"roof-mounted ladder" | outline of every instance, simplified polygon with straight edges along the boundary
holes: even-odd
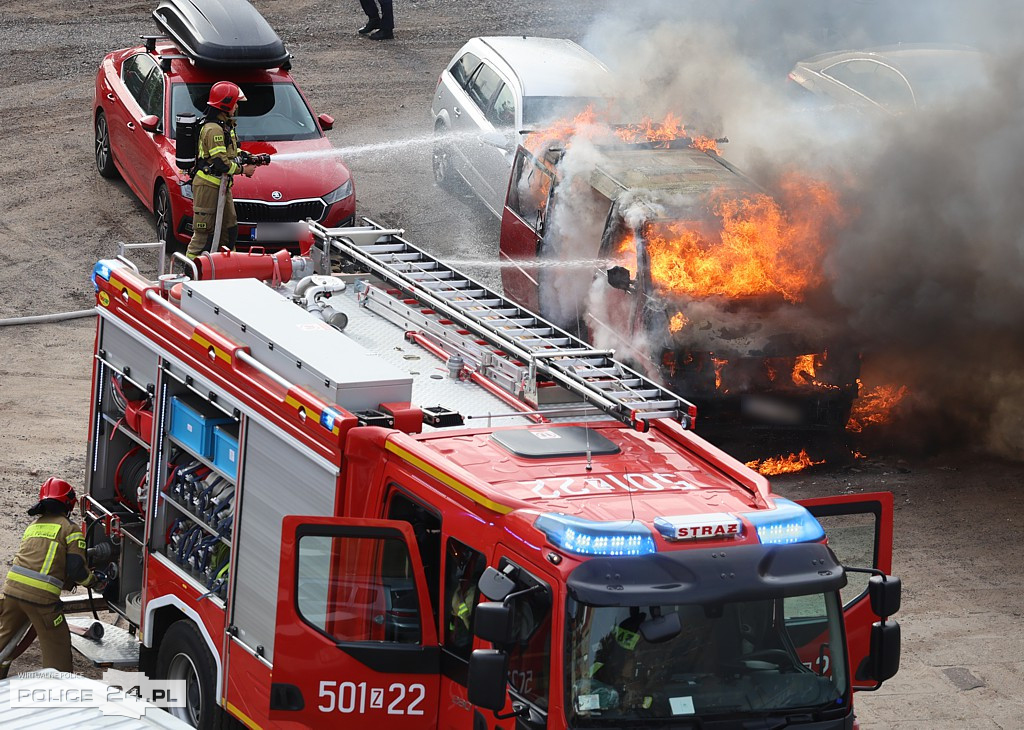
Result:
[[[593,349],[590,345],[473,280],[401,238],[403,231],[383,228],[372,223],[364,227],[327,228],[313,222],[308,225],[319,243],[314,251],[316,270],[329,274],[333,263],[371,273],[389,289],[361,281],[357,291],[362,304],[409,331],[419,332],[451,357],[458,355],[470,369],[541,411],[553,412],[581,399],[639,430],[646,430],[649,419],[672,418],[691,428],[697,411],[694,405],[614,359],[614,351]]]

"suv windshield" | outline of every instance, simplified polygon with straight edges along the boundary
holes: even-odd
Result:
[[[568,606],[568,653],[567,712],[571,726],[618,726],[622,723],[643,722],[646,727],[663,720],[677,723],[683,719],[722,720],[798,710],[805,712],[844,709],[847,692],[846,658],[843,651],[842,614],[838,593],[829,593],[708,605],[678,605],[615,607],[592,606],[570,599]],[[662,629],[675,624],[674,613],[678,618],[679,633]]]
[[[321,136],[318,127],[297,88],[291,83],[240,84],[247,101],[239,103],[236,133],[239,140],[289,141],[315,139]],[[179,83],[172,86],[171,95],[171,118],[175,120],[178,114],[187,113],[203,116],[212,84],[187,84]]]

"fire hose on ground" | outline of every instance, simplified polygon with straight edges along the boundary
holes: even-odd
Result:
[[[68,312],[28,316],[0,319],[0,327],[10,326],[53,323],[88,317],[96,315],[96,309],[87,309]]]

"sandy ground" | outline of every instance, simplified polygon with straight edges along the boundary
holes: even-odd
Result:
[[[860,724],[865,729],[1024,728],[1024,584],[1015,555],[1022,545],[1024,466],[965,453],[879,454],[850,466],[824,467],[774,481],[781,494],[796,497],[891,489],[897,503],[894,569],[904,580],[902,669],[879,693],[857,696]],[[154,237],[150,216],[122,183],[101,179],[94,169],[90,110],[96,66],[103,54],[155,29],[148,17],[154,2],[105,3],[40,1],[0,6],[0,47],[4,48],[4,72],[0,77],[0,317],[68,311],[93,305],[88,276],[95,259],[113,254],[116,241],[148,241]],[[478,259],[496,255],[498,223],[474,201],[448,197],[434,186],[430,173],[428,105],[439,71],[466,38],[476,35],[523,33],[581,38],[594,6],[584,0],[525,0],[511,4],[479,0],[408,0],[398,4],[397,40],[380,45],[362,39],[353,32],[362,22],[356,2],[329,3],[321,0],[263,0],[257,3],[296,55],[294,72],[318,112],[334,114],[338,125],[329,135],[337,147],[352,148],[346,158],[356,179],[359,213],[405,229],[410,240],[446,257]],[[0,329],[0,554],[8,561],[28,520],[24,512],[40,482],[57,473],[80,485],[83,480],[93,325],[89,319],[61,324]],[[424,141],[362,153],[358,146],[416,138]],[[39,654],[29,652],[15,669],[34,669]]]

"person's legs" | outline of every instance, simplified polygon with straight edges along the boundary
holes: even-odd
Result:
[[[393,0],[379,0],[381,15],[380,29],[387,31],[393,31],[394,27]]]
[[[215,221],[217,201],[219,189],[215,186],[194,183],[192,187],[193,191],[193,235],[187,250],[187,255],[191,258],[197,256],[209,247]]]
[[[237,240],[237,216],[232,195],[231,187],[228,187],[225,192],[225,199],[220,240],[217,245],[217,250],[225,246],[234,251]]]
[[[360,33],[367,33],[380,27],[381,20],[379,11],[375,0],[360,0],[361,6],[369,21],[364,27],[360,29]]]
[[[16,646],[24,636],[24,632],[30,622],[28,616],[22,611],[20,602],[16,599],[4,598],[0,607],[0,678],[6,678],[11,662],[14,660],[10,657]]]
[[[38,636],[44,666],[64,672],[73,672],[70,632],[61,603],[57,602],[48,606],[37,606],[33,604],[23,604],[22,610],[27,614]]]

